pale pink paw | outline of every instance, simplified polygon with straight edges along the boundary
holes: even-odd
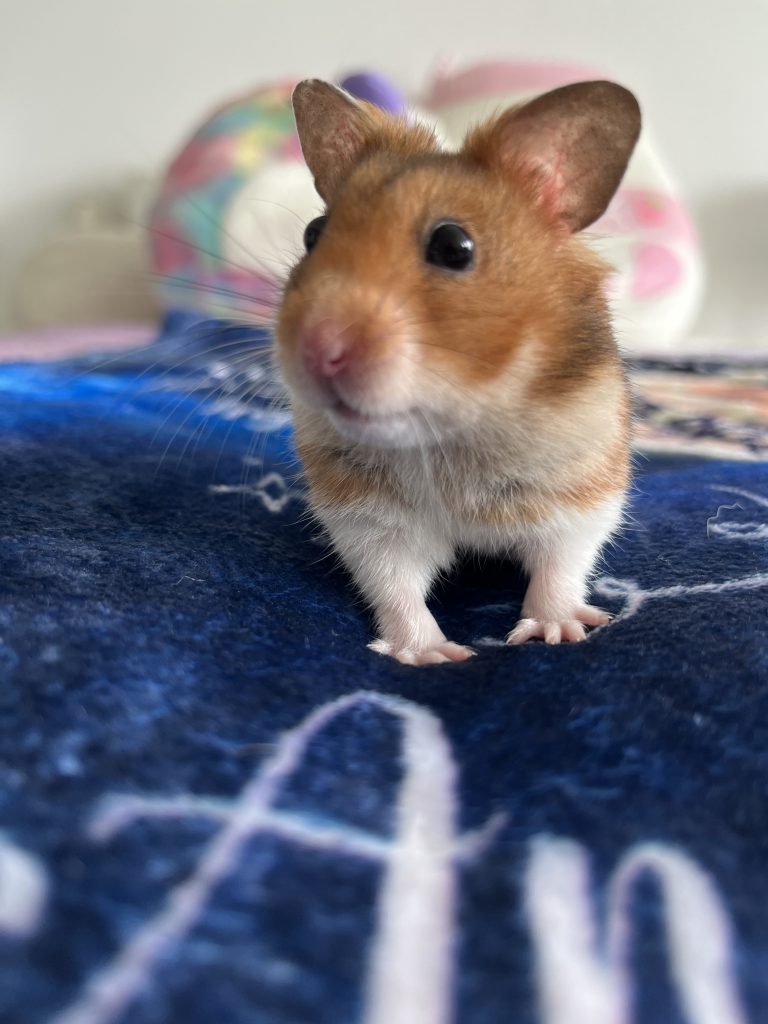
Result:
[[[422,665],[464,661],[473,656],[477,653],[470,648],[449,641],[445,641],[423,650],[417,651],[406,648],[394,651],[393,645],[383,640],[377,640],[368,645],[370,650],[380,654],[393,657],[402,664],[418,666]]]
[[[505,639],[508,644],[521,644],[533,639],[541,639],[550,644],[558,644],[562,642],[579,642],[584,640],[587,634],[585,627],[593,627],[607,624],[611,618],[610,614],[594,606],[582,605],[575,609],[570,618],[555,620],[541,618],[522,617]]]

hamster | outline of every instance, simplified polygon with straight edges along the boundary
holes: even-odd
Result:
[[[505,639],[512,645],[537,637],[551,644],[579,641],[610,616],[587,603],[588,584],[600,550],[621,521],[629,477],[630,420],[628,386],[605,302],[607,267],[576,235],[600,216],[617,189],[640,131],[640,107],[630,91],[607,81],[584,82],[556,89],[472,129],[459,152],[444,152],[428,127],[392,117],[322,81],[308,79],[295,87],[293,107],[303,154],[327,211],[305,229],[306,254],[288,277],[277,320],[277,361],[292,398],[296,440],[308,482],[310,505],[376,619],[372,650],[411,665],[463,661],[476,652],[446,637],[426,605],[431,585],[466,551],[509,556],[521,563],[529,579],[520,617]]]

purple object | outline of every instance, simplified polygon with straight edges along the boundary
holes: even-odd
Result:
[[[405,96],[396,85],[384,76],[373,73],[362,72],[348,75],[341,82],[342,87],[356,98],[369,102],[391,113],[398,114],[405,112],[407,108],[407,102]]]

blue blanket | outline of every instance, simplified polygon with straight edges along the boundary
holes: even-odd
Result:
[[[115,358],[0,368],[3,555],[0,613],[0,1020],[5,1024],[608,1024],[755,1024],[768,1018],[768,474],[765,463],[639,459],[630,526],[604,557],[594,597],[617,616],[579,646],[506,648],[501,641],[516,618],[524,582],[509,564],[467,565],[433,597],[451,637],[480,651],[471,662],[413,670],[367,651],[370,624],[305,511],[287,414],[246,355],[260,339],[252,332],[175,317],[155,347]]]

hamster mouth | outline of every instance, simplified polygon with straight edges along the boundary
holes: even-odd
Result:
[[[385,426],[397,421],[403,421],[409,413],[403,412],[377,414],[365,413],[350,406],[341,400],[337,400],[329,410],[331,414],[338,417],[345,422],[363,427],[368,426]]]
[[[386,447],[402,447],[414,443],[416,432],[409,410],[378,414],[365,413],[350,406],[338,399],[326,411],[329,419],[336,430],[345,437],[352,441]]]

